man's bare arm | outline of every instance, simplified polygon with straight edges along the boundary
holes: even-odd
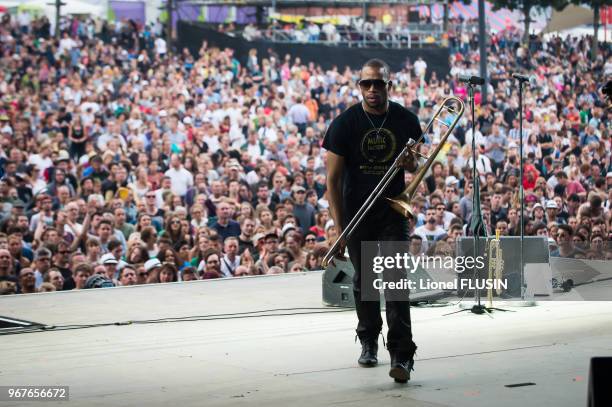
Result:
[[[332,151],[327,151],[327,185],[328,197],[330,209],[330,213],[333,219],[339,234],[342,232],[342,227],[343,207],[342,203],[343,199],[342,186],[342,178],[344,170],[344,157],[331,152]]]

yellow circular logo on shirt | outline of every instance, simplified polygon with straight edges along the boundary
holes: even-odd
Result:
[[[394,158],[397,143],[395,135],[390,131],[384,128],[380,129],[371,129],[361,138],[361,152],[363,157],[370,163],[384,163]]]

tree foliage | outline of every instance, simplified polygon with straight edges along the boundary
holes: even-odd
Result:
[[[570,0],[570,3],[577,5],[584,5],[589,7],[593,9],[594,14],[593,19],[593,41],[591,49],[591,59],[595,61],[598,51],[598,33],[600,21],[600,16],[601,8],[612,5],[612,0]]]
[[[520,11],[524,17],[524,32],[523,41],[526,42],[529,36],[530,24],[532,21],[531,17],[531,12],[534,11],[541,13],[548,7],[552,7],[556,9],[562,9],[567,4],[567,0],[491,0],[494,10],[498,10],[504,8],[515,11]]]

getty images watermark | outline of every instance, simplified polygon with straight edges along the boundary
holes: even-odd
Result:
[[[504,260],[497,255],[502,252],[491,250],[490,246],[478,248],[478,250],[455,255],[453,250],[441,250],[433,250],[423,253],[423,249],[411,254],[409,243],[399,241],[395,242],[362,242],[360,287],[362,291],[362,298],[369,301],[379,299],[380,292],[384,291],[387,298],[398,301],[409,301],[409,294],[435,290],[455,293],[493,290],[496,295],[520,296],[520,277],[504,272]]]
[[[414,275],[420,267],[428,270],[435,269],[440,269],[452,270],[459,275],[467,270],[472,270],[476,269],[484,271],[485,267],[485,256],[427,256],[423,254],[414,256],[405,252],[387,256],[374,256],[372,260],[372,271],[380,277],[373,280],[373,287],[378,290],[396,289],[421,290],[446,290],[503,289],[508,289],[508,280],[503,278],[484,278],[480,279],[464,278],[456,278],[450,281],[438,281],[431,278],[419,278],[414,280],[407,277],[401,278],[397,281],[384,281],[383,276],[384,271],[403,270]]]

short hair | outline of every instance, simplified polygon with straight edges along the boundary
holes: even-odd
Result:
[[[88,237],[86,245],[89,246],[101,246],[101,244],[98,238],[94,237]]]
[[[128,264],[129,265],[125,265],[119,272],[118,278],[120,279],[122,278],[125,271],[126,270],[132,270],[136,273],[137,270],[136,267]]]
[[[109,241],[107,245],[108,250],[111,251],[118,247],[122,246],[122,243],[116,237],[112,237]]]
[[[145,242],[146,242],[153,237],[157,237],[155,236],[157,235],[154,228],[150,226],[149,227],[145,227],[141,232],[141,239]]]
[[[183,268],[180,272],[181,276],[183,276],[186,274],[192,274],[197,275],[197,272],[195,268],[190,266]]]
[[[224,243],[225,243],[232,241],[236,241],[234,242],[239,243],[239,239],[235,236],[228,236],[228,237],[224,239]]]
[[[73,271],[73,275],[75,275],[81,272],[87,273],[87,274],[91,275],[93,273],[93,269],[91,265],[87,263],[80,263],[78,264],[77,264]]]
[[[540,222],[534,226],[533,230],[536,234],[539,230],[543,229],[547,229],[547,227],[544,223]]]
[[[43,278],[43,282],[50,282],[50,273],[53,272],[57,272],[61,274],[61,271],[56,267],[52,267],[44,273]]]
[[[35,260],[36,260],[42,257],[50,257],[52,256],[52,252],[48,249],[44,247],[42,247],[35,252]]]
[[[104,224],[108,225],[111,229],[112,231],[113,227],[112,222],[109,220],[105,218],[103,218],[99,223],[97,227],[98,228],[99,228]]]
[[[217,256],[220,260],[222,256],[221,256],[219,252],[214,249],[211,248],[211,249],[206,250],[203,255],[202,258],[205,262],[206,263],[209,257],[213,255],[217,255]]]
[[[387,63],[382,60],[378,58],[374,58],[369,60],[363,65],[362,70],[367,67],[373,68],[374,69],[378,69],[382,71],[383,78],[384,78],[389,81],[390,77],[390,69]]]
[[[255,223],[256,223],[254,219],[247,217],[245,217],[240,220],[240,224],[241,228],[242,228],[246,221],[249,220]]]
[[[558,229],[560,229],[568,233],[569,236],[572,237],[574,235],[573,230],[571,227],[571,226],[564,224],[560,224],[562,225],[558,225]]]

